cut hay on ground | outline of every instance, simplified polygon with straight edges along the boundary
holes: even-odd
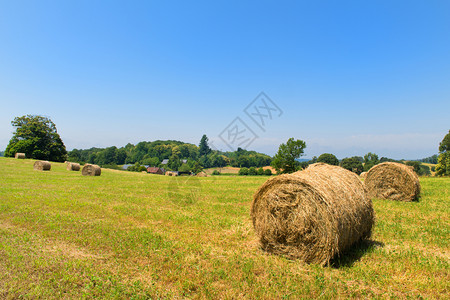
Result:
[[[360,178],[362,179],[366,179],[367,175],[367,172],[363,172],[360,174]]]
[[[394,200],[399,201],[413,201],[418,200],[421,188],[418,176],[413,170],[413,168],[400,163],[390,162],[386,162],[374,166],[370,169],[364,182],[369,198],[377,198]]]
[[[16,153],[15,156],[16,159],[25,159],[26,157],[25,153]]]
[[[266,181],[254,195],[251,211],[251,215],[254,227],[263,249],[269,252],[301,260],[308,263],[326,264],[336,255],[347,249],[360,239],[370,237],[374,219],[374,214],[371,200],[366,198],[363,184],[357,175],[340,167],[321,163],[317,163],[309,166],[306,170],[284,175],[277,176]]]
[[[174,171],[166,171],[165,175],[168,176],[178,176],[178,173]]]
[[[51,168],[51,163],[47,161],[36,161],[34,164],[34,170],[45,171],[49,171]]]
[[[82,169],[82,175],[87,176],[100,176],[101,174],[101,168],[97,165],[89,164],[85,164],[83,168]]]
[[[70,171],[79,171],[81,167],[79,163],[74,163],[68,162],[66,163],[67,165],[66,169]]]

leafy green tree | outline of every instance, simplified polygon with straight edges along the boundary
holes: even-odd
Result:
[[[440,144],[439,147],[439,151],[440,153],[438,157],[438,163],[435,170],[436,170],[436,176],[450,176],[450,129],[449,132],[444,138]]]
[[[359,175],[360,174],[362,173],[364,168],[362,162],[357,158],[359,157],[353,157],[349,158],[344,158],[341,162],[340,166]]]
[[[410,161],[406,162],[406,165],[411,166],[412,166],[417,175],[422,176],[430,175],[431,174],[430,169],[429,167],[421,164],[421,162],[417,161]]]
[[[280,144],[279,149],[272,162],[272,166],[279,172],[284,173],[291,173],[296,171],[298,163],[296,160],[303,154],[306,147],[306,143],[301,140],[294,140],[294,138],[290,138],[286,144]]]
[[[25,153],[27,158],[31,158],[61,162],[65,161],[67,157],[67,152],[65,146],[57,132],[56,126],[49,118],[37,115],[25,115],[27,116],[16,117],[11,123],[16,129],[5,151],[5,156],[12,157],[18,152]]]
[[[450,176],[450,153],[449,151],[441,153],[438,157],[438,164],[437,164],[435,169],[436,173],[436,176]]]
[[[273,175],[272,174],[272,171],[270,169],[266,169],[265,171],[264,169],[264,175],[269,176]]]
[[[264,170],[261,166],[259,169],[258,167],[257,174],[258,175],[264,175]]]
[[[369,152],[364,157],[364,171],[368,171],[369,170],[374,166],[380,163],[378,156],[379,155],[377,155],[373,153]]]
[[[323,153],[318,157],[317,162],[328,163],[326,164],[335,165],[339,165],[339,161],[335,155],[328,153]]]
[[[169,160],[168,167],[172,170],[177,171],[180,166],[181,166],[181,162],[179,157],[175,154],[169,158]]]
[[[439,146],[439,152],[442,153],[450,151],[450,129],[448,133],[441,142]]]
[[[189,164],[182,164],[178,169],[179,172],[191,172],[191,168],[190,168]]]
[[[199,148],[199,154],[200,156],[204,156],[208,155],[211,151],[211,149],[208,144],[208,140],[209,140],[205,134],[204,134],[201,139],[200,141]]]
[[[250,167],[248,173],[248,175],[253,175],[251,176],[255,175],[258,175],[257,171],[255,167]]]
[[[245,167],[242,168],[241,167],[238,173],[238,175],[249,175],[249,169]]]
[[[203,169],[201,165],[198,161],[194,161],[191,168],[192,172],[196,174],[200,173]]]

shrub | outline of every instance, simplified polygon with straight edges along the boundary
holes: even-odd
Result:
[[[332,165],[339,165],[339,161],[335,155],[329,153],[325,153],[323,154],[322,154],[318,157],[317,162],[321,162],[326,163]]]
[[[273,175],[272,174],[272,171],[270,169],[266,169],[265,171],[264,169],[264,175],[269,176]]]
[[[240,169],[238,174],[241,175],[248,175],[249,173],[249,169],[245,167],[244,167]]]
[[[250,167],[248,173],[248,175],[256,175],[258,174],[256,168],[254,167]]]
[[[212,173],[212,175],[220,175],[221,174],[218,170],[214,170]]]
[[[257,175],[264,175],[264,171],[262,167],[260,167],[257,171]]]

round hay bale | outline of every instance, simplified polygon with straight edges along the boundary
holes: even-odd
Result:
[[[209,177],[209,176],[206,172],[202,171],[203,172],[199,172],[196,176],[197,177]]]
[[[34,164],[34,170],[45,171],[49,171],[51,168],[51,163],[47,161],[36,161]]]
[[[413,201],[418,200],[421,189],[419,178],[413,170],[413,168],[400,163],[390,162],[386,162],[374,166],[369,170],[366,178],[364,184],[370,199],[377,198],[394,200],[399,201]]]
[[[82,175],[87,176],[100,176],[101,174],[101,169],[98,165],[90,164],[85,164],[83,168],[82,169]]]
[[[70,171],[79,171],[81,167],[79,163],[75,163],[67,162],[67,166],[66,169]]]
[[[367,176],[367,172],[363,172],[360,174],[360,178],[365,180]]]
[[[340,167],[322,163],[318,163],[309,166],[306,170],[274,177],[266,181],[255,193],[251,210],[251,215],[256,234],[259,238],[263,250],[290,258],[299,259],[307,263],[328,264],[333,257],[344,251],[361,239],[370,237],[374,219],[374,214],[371,200],[366,197],[364,187],[357,175]]]
[[[25,159],[26,157],[25,153],[16,153],[15,155],[15,159]]]

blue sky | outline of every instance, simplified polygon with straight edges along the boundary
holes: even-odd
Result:
[[[257,136],[247,148],[273,155],[281,144],[291,137],[306,141],[306,158],[328,152],[341,158],[373,152],[381,156],[410,159],[427,157],[438,152],[439,143],[450,128],[450,1],[128,1],[0,1],[0,149],[5,149],[13,130],[10,124],[14,117],[26,114],[41,114],[52,119],[68,149],[115,146],[159,139],[173,139],[197,144],[205,133],[216,148],[226,150],[231,141],[219,137],[237,117]],[[264,92],[280,110],[260,128],[244,111],[260,93]]]

